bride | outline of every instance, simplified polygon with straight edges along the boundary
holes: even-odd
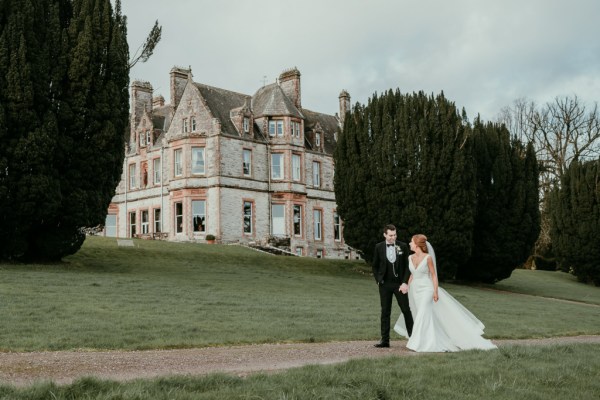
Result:
[[[402,314],[396,323],[394,330],[401,335],[408,338],[407,348],[419,352],[438,352],[455,351],[471,349],[493,349],[497,347],[490,341],[482,337],[484,326],[475,316],[443,289],[438,286],[435,254],[425,235],[419,234],[413,236],[409,246],[414,253],[409,258],[409,267],[412,274],[409,279],[409,301],[414,323],[412,334],[409,338]]]

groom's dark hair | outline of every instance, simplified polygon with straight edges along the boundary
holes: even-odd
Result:
[[[396,231],[396,227],[392,224],[388,224],[384,226],[383,232],[384,234],[387,233],[388,230],[395,231]]]

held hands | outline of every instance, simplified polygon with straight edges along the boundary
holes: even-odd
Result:
[[[409,287],[408,286],[406,283],[402,283],[402,284],[399,289],[399,291],[403,293],[403,294],[407,294],[408,292]]]

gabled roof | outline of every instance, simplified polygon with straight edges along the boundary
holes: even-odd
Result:
[[[246,101],[249,101],[250,96],[214,87],[199,83],[194,83],[198,89],[201,95],[204,99],[211,113],[220,121],[223,133],[231,135],[237,134],[237,130],[231,120],[230,115],[230,110],[243,106]]]
[[[285,94],[279,85],[275,83],[267,85],[259,89],[252,98],[252,107],[255,117],[270,116],[291,116],[299,118],[304,118],[303,114]]]
[[[312,130],[318,127],[320,127],[323,132],[323,149],[326,154],[332,154],[335,147],[335,136],[339,126],[339,122],[337,117],[330,115],[303,109],[303,111],[305,118],[304,126],[306,131]],[[310,143],[311,148],[313,148],[315,144]]]

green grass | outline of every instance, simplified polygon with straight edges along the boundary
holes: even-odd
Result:
[[[369,268],[361,261],[352,261],[270,256],[237,246],[174,243],[136,240],[134,248],[117,247],[116,240],[93,237],[87,239],[81,251],[58,264],[32,265],[0,265],[0,351],[20,351],[86,349],[141,349],[174,348],[272,342],[355,340],[359,339],[376,340],[379,334],[379,297],[374,281],[368,274]],[[487,338],[518,338],[600,333],[600,307],[559,302],[545,298],[514,296],[474,287],[447,284],[443,286],[485,323]],[[575,300],[589,302],[588,292],[572,290]],[[577,284],[565,278],[564,285]],[[600,289],[585,286],[594,290],[597,296]],[[532,280],[529,275],[522,275],[525,280]]]
[[[483,399],[505,400],[522,399],[566,399],[591,400],[600,398],[600,352],[597,345],[565,345],[548,347],[532,347],[510,346],[487,352],[479,351],[423,355],[416,357],[396,357],[356,360],[332,366],[309,366],[290,370],[274,375],[259,374],[244,378],[218,374],[201,377],[170,377],[121,383],[90,378],[81,379],[70,385],[60,386],[50,383],[42,383],[26,388],[0,387],[0,399],[22,400],[63,399],[121,399],[186,400],[229,399],[354,399],[359,400],[380,399],[442,399],[446,400]]]
[[[526,294],[569,300],[584,302],[600,305],[600,288],[589,284],[584,284],[577,281],[576,277],[567,273],[558,271],[555,272],[538,270],[540,271],[518,269],[513,272],[510,278],[489,286],[497,289]]]

